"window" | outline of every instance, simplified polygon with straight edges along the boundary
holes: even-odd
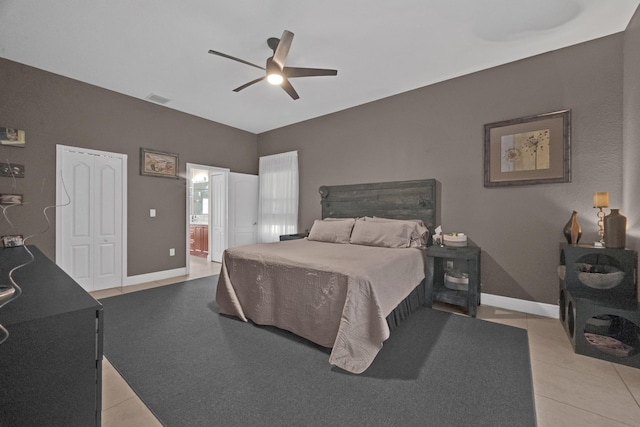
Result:
[[[297,233],[298,211],[298,160],[297,151],[259,157],[259,177],[258,242],[271,242],[278,241],[280,235]]]

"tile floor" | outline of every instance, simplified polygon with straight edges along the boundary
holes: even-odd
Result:
[[[640,370],[580,355],[574,353],[559,320],[536,316],[482,305],[478,310],[478,318],[528,330],[538,427],[585,426],[611,427],[616,426],[640,426]],[[102,427],[134,427],[161,426],[161,424],[130,388],[105,358],[103,364],[103,398]],[[220,264],[194,259],[191,265],[191,275],[119,289],[96,292],[92,295],[98,298],[160,286],[219,273]],[[440,310],[457,311],[450,306],[439,305]]]

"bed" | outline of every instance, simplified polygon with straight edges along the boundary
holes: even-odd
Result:
[[[216,293],[216,300],[221,314],[234,316],[242,320],[285,329],[324,347],[331,348],[329,363],[352,373],[362,373],[369,367],[393,328],[424,303],[425,248],[436,220],[436,180],[426,180],[320,187],[322,219],[315,221],[307,238],[237,247],[225,250]]]

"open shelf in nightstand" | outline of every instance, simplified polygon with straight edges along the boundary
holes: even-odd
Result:
[[[477,247],[430,246],[426,250],[425,291],[426,302],[430,307],[434,301],[439,301],[464,307],[470,316],[475,317],[477,312],[477,307],[480,303],[480,279],[481,275],[480,264],[480,259],[481,249]],[[455,290],[447,288],[444,284],[444,263],[446,259],[466,261],[468,266],[468,290]]]

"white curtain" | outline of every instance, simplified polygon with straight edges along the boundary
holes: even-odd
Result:
[[[258,242],[271,242],[278,241],[280,235],[297,233],[298,211],[298,160],[297,151],[261,157],[259,161],[259,191],[258,222]]]

